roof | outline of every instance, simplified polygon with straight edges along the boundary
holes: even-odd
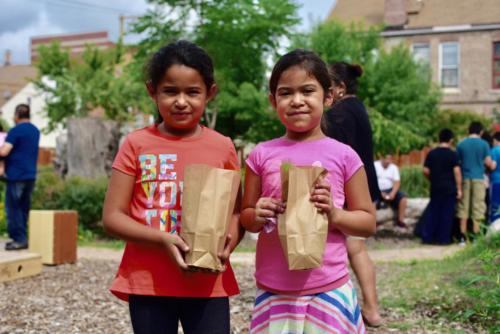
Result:
[[[337,0],[328,18],[330,20],[337,20],[345,23],[362,21],[368,25],[374,25],[382,23],[384,19],[384,0]]]
[[[439,26],[463,25],[468,24],[475,25],[496,23],[500,23],[500,4],[499,0],[406,0],[406,6],[408,18],[405,28],[421,28]],[[336,6],[333,9],[328,19],[334,19],[342,22],[363,21],[370,25],[383,23],[384,19],[384,0],[337,0]]]
[[[444,26],[468,24],[487,24],[500,22],[500,2],[497,0],[421,0],[421,7],[417,14],[409,14],[407,28],[414,28],[438,26]],[[414,3],[419,1],[413,0]]]
[[[37,70],[34,66],[28,65],[9,65],[7,66],[0,66],[0,107],[4,105],[10,97],[12,97],[20,91],[31,79],[35,79],[37,75]]]

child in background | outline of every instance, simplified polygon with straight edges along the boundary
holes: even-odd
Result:
[[[257,243],[256,268],[257,294],[251,324],[251,333],[365,333],[355,291],[350,279],[347,267],[346,234],[365,237],[375,233],[375,212],[370,197],[365,170],[359,157],[350,147],[335,140],[325,137],[320,128],[320,123],[324,107],[329,106],[332,101],[328,71],[324,62],[313,52],[298,49],[283,56],[274,67],[270,80],[270,101],[286,129],[285,136],[258,144],[248,157],[241,217],[242,227],[253,232],[261,232]],[[285,204],[281,200],[280,165],[285,162],[300,165],[323,166],[328,172],[328,176],[317,183],[311,193],[311,200],[319,210],[328,216],[329,229],[322,266],[311,270],[289,270],[276,228],[262,231],[265,223],[285,211]]]
[[[120,267],[110,291],[121,299],[128,301],[132,325],[135,333],[177,333],[179,320],[185,333],[230,333],[228,296],[240,293],[228,259],[230,253],[236,246],[242,235],[236,207],[226,241],[226,246],[219,258],[226,263],[226,271],[219,273],[189,270],[182,255],[189,249],[178,233],[182,226],[181,217],[182,213],[181,202],[184,168],[188,164],[205,164],[220,168],[238,170],[239,166],[235,149],[230,139],[198,123],[208,102],[216,95],[212,61],[203,49],[188,41],[179,41],[165,46],[153,55],[147,67],[147,89],[158,110],[160,123],[133,132],[127,136],[116,157],[104,205],[103,220],[106,231],[126,241],[126,246]]]

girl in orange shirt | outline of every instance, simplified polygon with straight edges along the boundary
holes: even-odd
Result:
[[[217,89],[214,79],[212,61],[203,49],[188,41],[179,41],[164,46],[151,59],[147,67],[147,90],[158,109],[160,123],[133,132],[127,136],[116,157],[104,205],[103,219],[105,230],[127,242],[122,261],[111,289],[116,296],[129,302],[131,321],[135,333],[177,333],[179,320],[185,333],[230,333],[228,296],[240,293],[228,259],[230,253],[236,246],[242,235],[238,222],[238,214],[235,210],[224,249],[219,258],[227,264],[224,273],[211,273],[204,271],[189,271],[183,256],[188,247],[178,234],[182,226],[181,194],[183,186],[184,166],[196,163],[205,164],[220,168],[239,170],[235,149],[230,139],[199,124],[207,103],[216,95]]]

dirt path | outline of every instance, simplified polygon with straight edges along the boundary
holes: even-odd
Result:
[[[114,297],[108,290],[121,258],[122,251],[102,248],[86,247],[78,247],[78,263],[55,266],[44,266],[42,274],[0,284],[0,333],[102,333],[119,334],[132,332],[128,312],[128,305]],[[233,267],[242,293],[231,299],[231,325],[233,334],[248,334],[248,326],[255,294],[255,285],[253,275],[254,253],[237,253],[232,254]],[[440,259],[452,254],[458,250],[457,246],[438,247],[398,245],[401,249],[370,250],[370,254],[377,263],[377,277],[381,281],[398,274],[389,262],[394,261],[407,261],[425,259]],[[408,329],[383,327],[378,329],[369,329],[368,334],[393,333],[449,333],[457,324],[443,326],[443,331],[430,331],[416,327],[419,323],[428,321],[427,316],[416,312],[403,312],[397,308],[381,309],[384,320],[388,323],[408,324]],[[467,330],[460,333],[478,333],[478,331]],[[391,292],[378,290],[381,295]],[[3,243],[0,239],[0,246],[3,252]]]

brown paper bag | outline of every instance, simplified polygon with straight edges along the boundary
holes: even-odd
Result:
[[[278,217],[278,231],[282,247],[288,262],[288,266],[290,270],[300,270],[316,268],[321,266],[325,247],[328,230],[328,220],[325,214],[320,213],[310,200],[311,189],[318,178],[326,175],[327,171],[323,167],[307,166],[301,167],[289,165],[281,169],[281,177],[283,200],[287,200],[286,212]]]
[[[185,240],[190,249],[185,258],[186,263],[190,266],[220,271],[223,267],[221,262],[217,255],[224,248],[225,238],[234,208],[240,181],[240,175],[239,171],[220,169],[206,165],[196,164],[186,166],[184,173],[184,182],[182,198],[182,223],[180,236]]]

